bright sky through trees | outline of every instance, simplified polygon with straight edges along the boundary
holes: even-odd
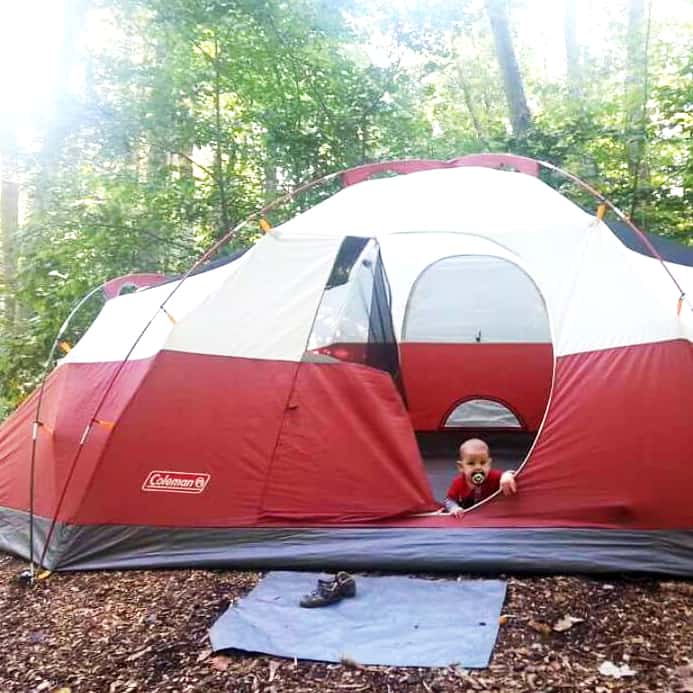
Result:
[[[53,102],[63,39],[65,0],[6,0],[0,3],[0,113],[16,115],[20,129],[27,126],[26,119],[44,115]],[[554,78],[564,70],[565,62],[563,38],[563,3],[558,0],[525,0],[517,3],[513,11],[514,24],[520,41],[533,64],[542,69],[547,77]],[[578,4],[578,39],[588,52],[596,53],[608,43],[612,16],[625,12],[625,0],[581,0]],[[676,24],[693,22],[693,2],[689,0],[652,0],[653,21],[672,21]],[[411,10],[418,7],[423,18],[436,6],[429,0],[400,0],[387,6]],[[366,12],[372,4],[375,15],[388,11],[379,0],[363,0],[358,4]],[[100,36],[87,37],[91,45],[109,40],[109,34],[99,32]],[[369,54],[379,61],[384,58],[376,46]],[[90,31],[99,27],[90,21]],[[482,9],[483,0],[476,0]]]
[[[49,105],[53,96],[63,33],[63,2],[59,0],[6,0],[0,3],[0,94],[3,112],[15,114],[20,120],[38,114]]]

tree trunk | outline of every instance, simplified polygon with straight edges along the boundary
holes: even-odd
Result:
[[[56,61],[56,84],[53,92],[52,105],[48,117],[48,126],[39,157],[40,172],[34,189],[31,210],[39,213],[46,210],[51,206],[49,200],[53,179],[59,170],[65,142],[74,128],[79,106],[71,84],[74,71],[80,60],[81,44],[80,38],[84,31],[86,16],[90,0],[64,0],[64,22],[60,52]],[[92,88],[90,84],[91,74],[87,72],[87,91]]]
[[[227,202],[224,165],[222,146],[222,128],[221,115],[222,111],[221,104],[221,78],[220,55],[220,47],[217,34],[214,38],[214,59],[213,63],[214,73],[214,98],[215,120],[215,157],[216,181],[219,194],[221,225],[219,237],[221,237],[230,230],[231,225]]]
[[[531,116],[526,100],[524,89],[511,38],[505,0],[486,0],[486,8],[493,32],[497,57],[503,78],[505,92],[511,119],[512,131],[515,136],[520,135],[526,131],[531,121]]]
[[[488,148],[488,143],[486,139],[478,116],[469,85],[467,81],[461,64],[458,62],[457,66],[458,78],[460,86],[462,90],[465,105],[468,111],[479,142],[486,148]]]
[[[566,57],[566,74],[568,89],[571,97],[578,101],[578,106],[582,96],[581,74],[579,54],[576,35],[576,0],[566,0],[564,22],[564,34]]]
[[[15,282],[16,268],[15,241],[18,229],[19,209],[19,186],[16,178],[17,172],[16,152],[5,141],[0,152],[1,180],[0,187],[0,236],[2,248],[2,273],[1,277],[3,286],[0,318],[5,326],[9,328],[14,324],[16,316]]]
[[[268,153],[263,165],[264,171],[264,198],[266,202],[273,201],[278,195],[278,180],[276,163],[273,156]]]
[[[193,155],[194,151],[194,146],[190,144],[185,147],[184,151],[175,153],[175,163],[181,178],[194,184]]]
[[[644,165],[646,142],[646,111],[648,86],[647,67],[649,35],[649,10],[647,10],[646,0],[630,0],[628,11],[627,58],[625,91],[625,128],[626,156],[628,168],[632,183],[632,191],[630,215],[634,215],[638,202],[639,190],[646,173]]]

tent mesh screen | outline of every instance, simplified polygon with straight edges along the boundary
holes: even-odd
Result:
[[[378,244],[374,239],[351,237],[346,237],[341,245],[325,288],[309,340],[307,354],[320,354],[344,361],[359,363],[389,372],[399,386],[399,359],[391,313],[391,295]]]

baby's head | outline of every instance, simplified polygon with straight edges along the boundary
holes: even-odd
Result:
[[[458,469],[465,478],[468,484],[475,486],[481,486],[487,477],[492,465],[492,461],[488,445],[483,441],[479,439],[469,439],[462,443],[459,449],[459,458],[457,462]]]

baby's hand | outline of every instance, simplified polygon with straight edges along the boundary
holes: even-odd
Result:
[[[515,494],[517,491],[517,485],[515,480],[514,473],[510,471],[505,471],[502,475],[500,481],[500,488],[503,494],[507,496]]]
[[[464,509],[460,507],[451,510],[450,513],[451,516],[457,518],[461,518],[464,514]]]

